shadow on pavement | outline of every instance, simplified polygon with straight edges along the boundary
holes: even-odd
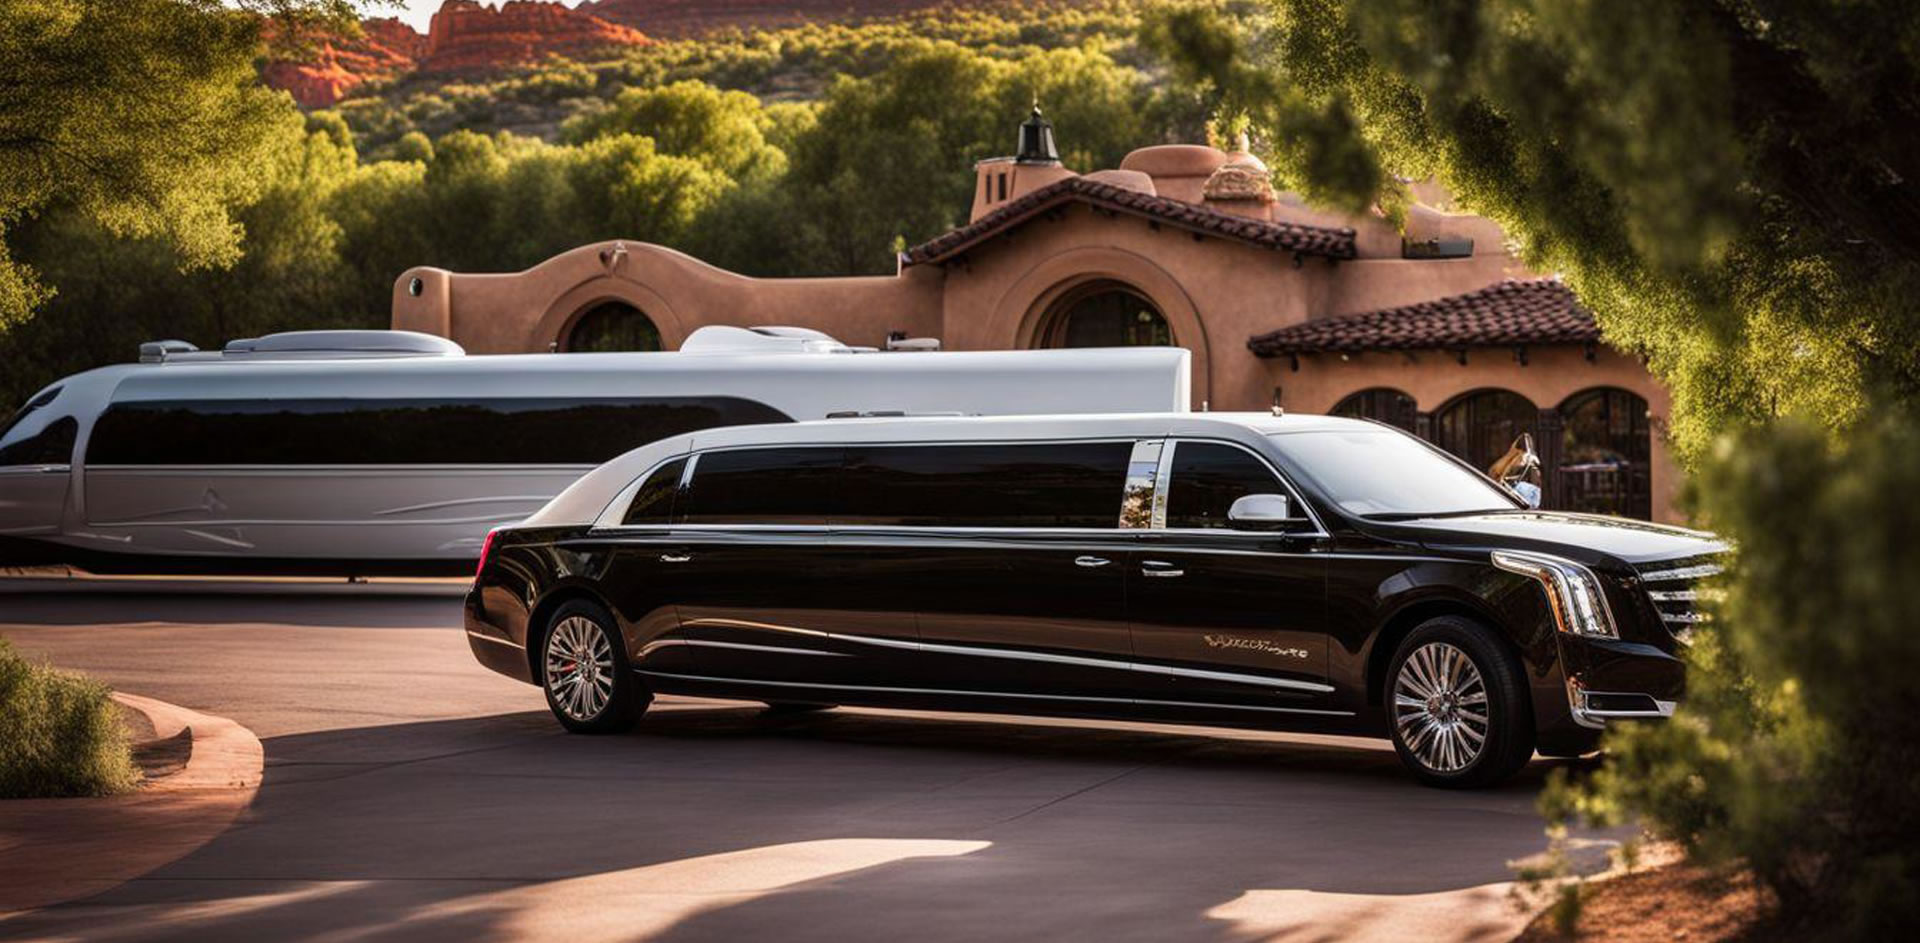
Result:
[[[169,592],[102,591],[83,585],[59,591],[17,591],[0,580],[0,622],[24,627],[135,623],[168,623],[194,626],[270,623],[307,626],[361,628],[422,628],[457,627],[462,623],[460,595],[438,589],[399,594],[378,586],[344,602],[342,597],[364,588],[339,584],[337,592],[324,593],[297,585],[282,589],[236,585],[199,589],[191,587]],[[263,609],[272,613],[263,621]]]
[[[550,935],[575,939],[754,940],[1192,940],[1389,938],[1468,939],[1509,937],[1518,921],[1485,885],[1511,879],[1506,863],[1544,845],[1532,800],[1548,766],[1540,762],[1502,790],[1474,793],[1427,790],[1406,779],[1385,743],[1175,728],[859,711],[792,716],[732,703],[665,699],[630,736],[567,737],[541,712],[328,731],[268,739],[265,786],[237,826],[192,856],[105,895],[0,922],[0,937],[76,934],[89,939],[512,939]]]

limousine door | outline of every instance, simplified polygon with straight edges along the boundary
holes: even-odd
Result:
[[[874,446],[849,449],[847,508],[834,540],[863,545],[872,565],[899,564],[893,586],[906,592],[917,608],[921,645],[912,676],[899,684],[917,689],[1011,696],[1127,699],[1132,654],[1123,594],[1130,532],[1119,529],[1116,514],[1133,443],[1112,441]]]
[[[1142,698],[1153,699],[1156,686],[1168,700],[1279,708],[1329,694],[1325,626],[1326,561],[1314,551],[1315,538],[1288,533],[1236,531],[1227,527],[1227,511],[1239,496],[1264,493],[1291,494],[1262,459],[1237,444],[1180,440],[1167,464],[1165,527],[1144,532],[1130,578],[1129,598],[1138,671],[1160,679],[1141,686]]]
[[[914,654],[915,632],[911,613],[859,589],[872,579],[875,562],[838,551],[829,544],[826,526],[839,494],[843,449],[836,446],[745,449],[702,453],[696,460],[689,484],[674,512],[674,547],[663,551],[667,580],[677,601],[681,633],[700,676],[795,691],[795,700],[807,700],[803,688],[886,684],[902,675]]]

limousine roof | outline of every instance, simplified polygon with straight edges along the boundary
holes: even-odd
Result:
[[[694,451],[761,445],[843,445],[885,443],[984,442],[1172,436],[1204,437],[1252,442],[1265,435],[1341,429],[1379,429],[1378,423],[1323,415],[1252,413],[1167,413],[994,416],[930,416],[855,418],[710,429],[658,441],[619,456],[587,474],[524,522],[524,526],[565,526],[595,521],[635,480],[662,461]]]

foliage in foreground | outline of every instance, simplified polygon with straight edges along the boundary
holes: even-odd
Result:
[[[118,720],[106,684],[29,663],[0,638],[0,798],[99,796],[132,788],[140,778],[130,754],[126,733]]]
[[[1723,597],[1710,605],[1716,621],[1696,646],[1688,700],[1672,724],[1625,727],[1608,735],[1609,762],[1585,783],[1557,782],[1543,800],[1551,817],[1609,824],[1637,816],[1657,833],[1679,841],[1698,859],[1747,864],[1777,897],[1784,917],[1843,939],[1885,939],[1920,922],[1920,752],[1920,692],[1912,682],[1920,658],[1920,601],[1911,584],[1920,570],[1920,508],[1909,496],[1920,492],[1920,435],[1912,424],[1884,421],[1867,426],[1838,447],[1809,424],[1725,439],[1696,482],[1703,512],[1729,531],[1745,535]]]
[[[1147,18],[1147,44],[1174,58],[1184,83],[1261,134],[1277,172],[1295,189],[1352,208],[1405,206],[1408,180],[1440,179],[1465,208],[1496,217],[1533,267],[1562,274],[1596,315],[1610,343],[1645,355],[1675,394],[1671,429],[1679,453],[1693,465],[1700,521],[1736,541],[1739,557],[1693,656],[1689,697],[1672,724],[1613,730],[1608,765],[1589,781],[1553,790],[1549,811],[1605,821],[1636,817],[1701,859],[1749,865],[1779,901],[1784,920],[1833,937],[1874,938],[1920,922],[1919,750],[1920,702],[1911,678],[1920,667],[1916,490],[1920,476],[1920,150],[1920,6],[1894,0],[1273,0],[1268,20],[1235,20],[1206,5],[1161,11]]]
[[[1869,396],[1908,401],[1920,395],[1920,121],[1920,5],[1894,0],[1269,0],[1272,18],[1249,24],[1207,5],[1159,10],[1147,18],[1148,45],[1174,58],[1183,79],[1219,108],[1247,119],[1268,145],[1270,161],[1296,190],[1352,209],[1405,207],[1407,180],[1440,179],[1465,207],[1497,219],[1535,269],[1563,274],[1615,345],[1645,355],[1674,392],[1672,433],[1683,457],[1699,459],[1721,429],[1788,415],[1808,416],[1837,430],[1861,418]]]

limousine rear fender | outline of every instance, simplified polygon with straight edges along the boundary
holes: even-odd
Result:
[[[1453,585],[1431,584],[1416,586],[1383,601],[1380,611],[1384,614],[1361,656],[1366,667],[1366,703],[1375,707],[1382,705],[1388,664],[1401,641],[1419,625],[1433,618],[1449,615],[1462,616],[1487,625],[1525,666],[1530,684],[1536,691],[1535,702],[1540,701],[1540,688],[1556,695],[1560,690],[1557,641],[1554,636],[1551,613],[1535,582],[1494,570],[1482,583],[1484,595],[1461,591]]]

